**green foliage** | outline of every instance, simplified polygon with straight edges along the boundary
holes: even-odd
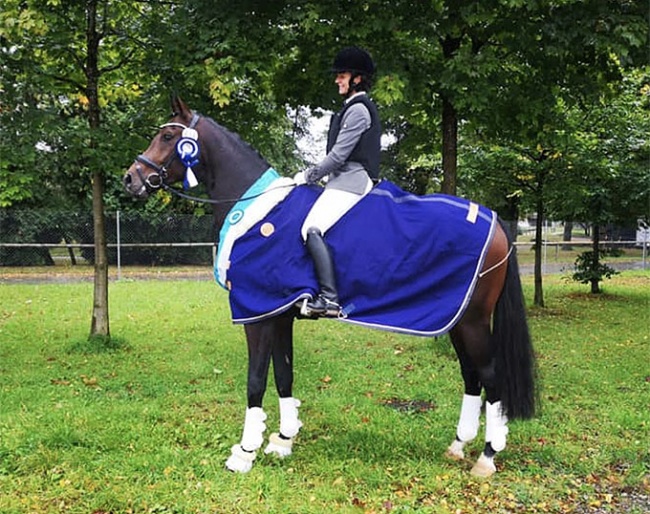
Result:
[[[132,34],[148,35],[141,29],[147,13],[157,20],[155,3],[148,6],[135,2],[100,2],[99,31],[102,41],[99,56],[89,55],[86,43],[87,9],[90,4],[75,2],[21,2],[10,0],[3,4],[3,10],[0,14],[0,43],[3,73],[0,87],[4,94],[0,116],[3,134],[0,144],[0,205],[44,206],[50,208],[73,207],[87,207],[91,195],[90,178],[94,171],[102,169],[105,177],[122,176],[125,154],[133,148],[132,129],[135,121],[136,134],[152,124],[141,115],[131,117],[127,106],[139,97],[135,80],[143,72],[136,63],[144,56],[144,40],[136,41]],[[89,127],[90,95],[95,78],[99,91],[98,105],[102,108],[103,123],[92,131]],[[91,60],[98,57],[99,77],[91,77]]]
[[[313,2],[181,2],[173,5],[163,2],[98,2],[98,28],[101,38],[98,88],[102,119],[101,129],[90,134],[86,121],[88,106],[84,3],[5,1],[0,18],[3,105],[0,114],[4,134],[0,142],[0,205],[41,205],[53,201],[76,207],[88,202],[90,172],[103,167],[108,184],[105,200],[110,208],[137,208],[123,198],[118,181],[129,160],[145,147],[150,128],[164,120],[169,93],[178,91],[192,106],[241,134],[280,170],[289,174],[302,166],[292,137],[302,128],[287,118],[286,105],[335,108],[340,104],[327,72],[336,49],[349,43],[366,46],[377,59],[379,71],[373,94],[379,103],[386,128],[395,141],[386,157],[386,176],[418,191],[436,191],[439,186],[441,97],[450,99],[459,113],[461,125],[461,158],[472,152],[477,139],[484,150],[498,145],[517,152],[540,145],[549,152],[564,151],[562,143],[542,136],[565,131],[557,112],[592,100],[609,82],[620,77],[622,67],[643,64],[648,13],[633,2],[612,3],[604,0],[547,2],[498,1],[485,4],[476,1],[390,2],[379,0],[349,4],[328,0]],[[520,170],[503,168],[499,173],[517,174]],[[469,174],[472,167],[466,166],[460,174]],[[49,151],[36,148],[43,141]],[[475,192],[466,184],[464,193]]]
[[[583,252],[576,258],[574,265],[576,270],[571,277],[576,281],[585,284],[603,281],[606,278],[611,279],[613,275],[620,273],[613,268],[604,263],[601,259],[615,253],[607,249],[599,250],[597,257],[592,250]]]

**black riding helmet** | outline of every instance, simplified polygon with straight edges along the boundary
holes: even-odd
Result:
[[[375,73],[375,65],[369,53],[358,47],[353,46],[344,48],[336,55],[331,71],[335,73],[350,72],[354,74],[364,75],[370,78]]]
[[[350,72],[352,76],[347,96],[360,91],[370,91],[372,83],[372,77],[375,71],[375,65],[369,53],[359,47],[353,46],[344,48],[336,56],[331,71],[337,73]],[[356,84],[352,79],[358,76],[362,79]]]

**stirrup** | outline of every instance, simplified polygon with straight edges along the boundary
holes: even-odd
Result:
[[[323,317],[336,318],[340,317],[342,310],[341,306],[337,303],[327,299],[320,295],[319,295],[311,302],[306,298],[304,299],[300,308],[301,315],[308,317]]]

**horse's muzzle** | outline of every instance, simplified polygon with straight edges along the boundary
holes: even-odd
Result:
[[[148,194],[149,194],[146,185],[143,180],[141,180],[140,176],[131,169],[129,169],[123,178],[123,184],[126,192],[133,196],[137,198],[147,198]]]

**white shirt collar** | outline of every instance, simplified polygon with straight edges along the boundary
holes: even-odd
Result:
[[[347,104],[348,103],[354,98],[359,95],[365,95],[366,93],[366,91],[359,91],[361,92],[357,92],[351,96],[345,99],[345,103]]]

